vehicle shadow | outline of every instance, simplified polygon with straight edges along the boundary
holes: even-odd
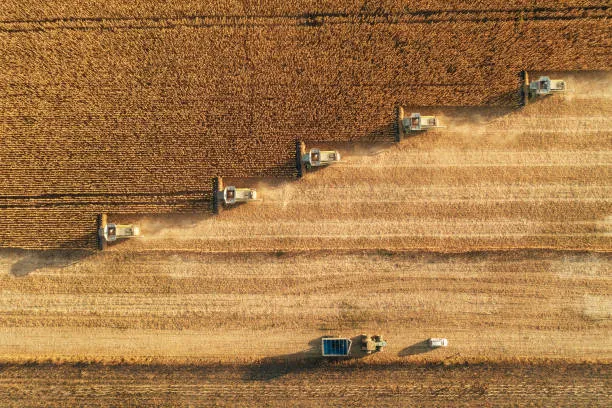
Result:
[[[4,249],[0,251],[0,258],[10,261],[17,257],[17,261],[13,262],[8,269],[9,274],[18,277],[24,277],[35,271],[48,268],[61,269],[82,261],[95,253],[91,250],[70,250],[64,249],[48,250]]]
[[[423,354],[433,350],[428,346],[428,342],[427,339],[422,341],[415,343],[401,350],[398,354],[398,356],[402,357],[414,355]]]
[[[296,353],[264,358],[258,362],[251,364],[247,369],[243,377],[244,380],[255,381],[268,381],[294,373],[298,373],[315,369],[329,364],[329,362],[321,357],[321,347],[322,337],[318,337],[308,342],[308,348],[302,351]]]
[[[321,336],[311,340],[308,344],[309,348],[300,352],[289,354],[265,358],[260,361],[249,366],[243,378],[243,379],[253,381],[268,381],[288,375],[325,368],[329,368],[337,366],[341,366],[343,361],[362,359],[370,355],[361,350],[361,335],[351,337],[352,344],[351,345],[349,356],[345,357],[322,357],[322,339],[328,336]]]

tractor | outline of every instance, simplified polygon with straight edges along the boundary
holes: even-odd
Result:
[[[379,352],[383,350],[383,348],[387,346],[387,342],[383,339],[381,335],[377,335],[371,336],[365,334],[361,334],[361,350],[367,354],[371,354],[374,352]]]

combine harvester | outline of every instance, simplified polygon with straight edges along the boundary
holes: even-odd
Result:
[[[256,189],[252,188],[239,188],[232,186],[223,187],[223,181],[221,177],[216,177],[213,181],[213,209],[214,213],[218,213],[221,207],[225,207],[234,205],[238,203],[242,203],[254,201],[258,201]]]
[[[121,224],[107,223],[107,214],[101,214],[98,218],[98,246],[100,250],[104,250],[107,246],[107,242],[113,242],[119,239],[138,237],[142,236],[138,225],[129,224],[119,225]]]
[[[396,138],[395,142],[401,142],[402,136],[406,136],[411,133],[416,132],[424,131],[435,128],[444,128],[439,124],[439,120],[434,116],[423,116],[419,113],[413,113],[408,117],[406,117],[403,109],[401,106],[398,111],[398,120]]]
[[[330,150],[326,151],[318,148],[313,148],[306,152],[305,143],[303,142],[297,142],[297,164],[298,176],[302,176],[302,169],[310,170],[314,167],[323,167],[340,161],[341,157],[339,152],[335,150]]]
[[[522,74],[523,78],[523,105],[527,105],[528,102],[533,100],[537,97],[542,96],[546,96],[555,93],[561,93],[566,92],[566,84],[564,80],[558,79],[552,79],[547,76],[542,76],[536,80],[529,82],[529,76],[527,72],[523,70]]]

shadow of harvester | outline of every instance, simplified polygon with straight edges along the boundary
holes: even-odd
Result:
[[[16,257],[20,258],[10,266],[9,273],[16,277],[22,277],[38,270],[47,268],[60,269],[70,266],[83,260],[92,255],[94,251],[86,250],[32,250],[10,249],[0,250],[0,256],[7,257]]]
[[[432,351],[433,349],[429,347],[427,339],[422,341],[418,342],[407,347],[401,350],[398,354],[398,356],[402,357],[414,355],[423,354]]]

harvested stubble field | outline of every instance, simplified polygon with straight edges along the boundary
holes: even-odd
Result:
[[[364,331],[382,331],[391,343],[385,353],[371,357],[370,361],[386,362],[467,361],[495,361],[501,359],[592,361],[612,359],[610,277],[610,255],[604,254],[545,251],[491,252],[457,254],[369,252],[365,253],[309,252],[297,254],[201,254],[170,251],[131,253],[112,251],[87,257],[85,253],[58,252],[5,252],[1,256],[0,358],[12,360],[43,359],[121,361],[236,362],[278,357],[295,358],[317,357],[320,337],[332,333],[355,336]],[[451,348],[429,352],[421,346],[426,337],[446,336],[453,340]]]
[[[19,406],[25,402],[71,406],[75,397],[96,404],[184,404],[205,401],[221,405],[280,404],[318,406],[324,398],[334,405],[375,399],[382,407],[405,401],[434,406],[446,403],[482,406],[483,402],[517,404],[532,401],[541,405],[582,406],[609,406],[611,343],[610,255],[605,254],[547,251],[451,254],[336,253],[268,254],[123,253],[115,250],[86,258],[86,253],[4,251],[0,268],[0,359],[10,362],[0,368],[0,399]],[[322,334],[355,336],[363,332],[383,332],[390,342],[386,352],[338,365],[317,361]],[[452,341],[448,349],[428,350],[423,343],[429,336],[446,336]],[[46,365],[45,361],[60,362],[60,366]],[[21,365],[21,361],[43,363]]]
[[[518,109],[519,70],[610,70],[611,31],[609,2],[569,1],[474,1],[319,2],[198,2],[120,2],[54,0],[49,2],[6,1],[0,9],[0,247],[93,249],[96,213],[109,211],[111,219],[142,223],[145,238],[112,246],[108,252],[0,250],[0,361],[0,401],[5,405],[77,405],[85,400],[102,405],[212,405],[362,404],[422,406],[512,404],[609,406],[612,350],[611,200],[612,126],[611,78],[609,72],[558,72],[573,91]],[[385,334],[389,341],[387,352],[338,364],[314,363],[323,334],[355,336],[365,332]],[[256,185],[264,201],[211,216],[209,208],[213,175]],[[341,149],[343,162],[293,181],[272,178],[295,176],[295,138]],[[439,115],[448,127],[393,144],[396,107]],[[426,337],[448,336],[450,347],[432,351],[423,346]]]
[[[82,405],[87,400],[87,406],[116,406],[118,400],[124,400],[128,406],[227,406],[305,407],[370,405],[375,402],[378,407],[401,406],[438,407],[442,406],[465,407],[508,406],[607,407],[610,399],[610,373],[608,367],[599,365],[565,365],[549,364],[519,369],[515,366],[502,364],[485,366],[442,366],[424,367],[408,365],[319,365],[295,366],[284,364],[253,365],[246,367],[222,365],[206,366],[135,366],[131,365],[105,366],[84,364],[57,366],[50,364],[23,366],[4,365],[0,367],[0,399],[7,402],[6,407],[39,406],[71,407]]]
[[[91,247],[95,231],[90,229],[98,212],[131,213],[145,209],[149,213],[165,212],[174,204],[176,211],[207,211],[212,177],[296,176],[294,139],[337,141],[388,141],[393,139],[395,108],[400,105],[488,105],[517,106],[520,70],[586,70],[609,69],[612,32],[609,7],[601,2],[578,2],[555,8],[549,1],[521,8],[518,1],[466,9],[468,1],[432,10],[432,2],[419,2],[407,10],[408,3],[391,3],[373,9],[350,1],[321,5],[299,4],[289,16],[283,2],[214,6],[204,15],[199,8],[187,13],[188,3],[178,2],[160,4],[155,15],[142,4],[124,5],[95,2],[85,9],[70,2],[56,2],[47,8],[33,8],[6,1],[0,8],[0,85],[0,151],[1,191],[0,232],[22,224],[24,236],[2,234],[0,245],[18,247]],[[69,212],[88,214],[87,221],[74,226],[75,234],[66,234],[60,219],[49,216],[46,243],[23,218],[39,219],[53,203]],[[124,195],[136,195],[144,205],[135,209]],[[191,193],[194,203],[188,204],[179,196]],[[75,195],[84,203],[66,207],[65,201],[75,201]],[[84,238],[79,230],[89,229],[92,235]],[[92,196],[107,198],[92,205]],[[158,195],[168,197],[159,206]]]

